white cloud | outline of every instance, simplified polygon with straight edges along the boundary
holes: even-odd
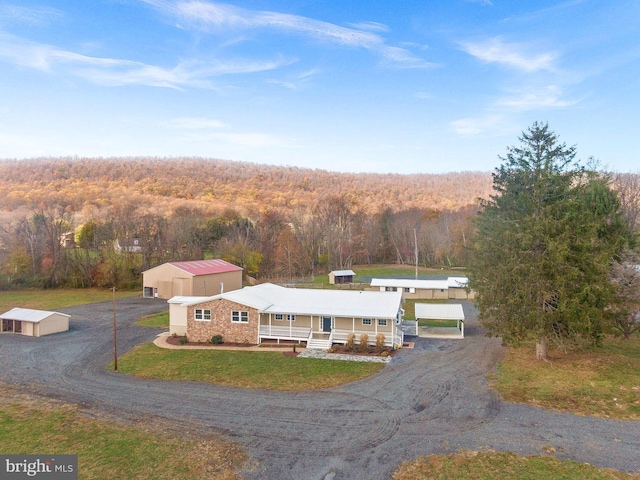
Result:
[[[498,103],[499,106],[504,106],[519,111],[523,111],[550,108],[562,108],[571,106],[577,104],[580,100],[567,100],[563,99],[563,90],[559,87],[554,85],[550,85],[544,88],[534,89],[518,93],[502,99]]]
[[[544,70],[554,70],[554,64],[558,56],[557,52],[530,53],[528,48],[524,44],[514,43],[505,43],[501,38],[498,37],[481,42],[474,43],[470,42],[464,42],[460,43],[462,50],[484,62],[489,63],[497,63],[506,65],[529,73]]]
[[[180,117],[178,118],[171,119],[162,123],[163,126],[173,129],[199,130],[206,129],[219,129],[228,126],[218,120],[200,117]]]
[[[176,19],[178,25],[184,28],[189,27],[213,33],[225,28],[235,30],[264,29],[273,30],[286,34],[296,34],[354,48],[362,48],[379,53],[389,64],[400,65],[406,64],[411,67],[427,67],[432,65],[404,49],[387,45],[385,39],[371,30],[379,32],[387,26],[372,22],[357,24],[362,28],[349,28],[302,16],[269,11],[251,10],[227,4],[194,0],[179,1],[174,3],[163,0],[140,0],[157,8]]]
[[[187,86],[194,86],[204,88],[215,88],[209,79],[219,75],[252,73],[276,69],[291,62],[281,58],[273,60],[259,61],[247,61],[237,60],[226,62],[218,60],[182,62],[170,68],[128,60],[87,56],[48,45],[28,41],[12,35],[0,33],[0,57],[13,64],[48,72],[66,68],[68,72],[94,83],[108,86],[141,85],[174,88],[178,89]]]
[[[386,32],[391,31],[387,25],[381,23],[370,21],[363,21],[365,22],[353,23],[348,24],[354,28],[359,30],[363,30],[375,32]]]
[[[467,136],[474,136],[491,132],[498,130],[503,130],[504,126],[503,124],[504,118],[499,115],[486,115],[488,116],[473,118],[465,118],[453,121],[450,125],[456,134]]]
[[[15,5],[0,5],[0,25],[10,25],[14,24],[26,26],[40,27],[54,23],[64,17],[63,13],[57,9],[49,7],[27,7]]]

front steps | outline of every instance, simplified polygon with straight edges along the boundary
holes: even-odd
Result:
[[[332,344],[331,340],[325,339],[316,339],[311,338],[307,340],[307,342],[306,349],[326,350],[325,351],[331,348]]]

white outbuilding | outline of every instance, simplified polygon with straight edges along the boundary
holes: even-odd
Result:
[[[427,320],[448,321],[456,321],[456,327],[433,326],[429,327],[418,327],[418,336],[435,336],[441,338],[464,338],[464,322],[465,318],[462,306],[461,304],[433,304],[415,303],[415,318],[418,325],[421,319]]]
[[[20,308],[14,308],[0,316],[1,324],[1,333],[12,333],[38,337],[69,330],[69,321],[70,315],[57,312]]]

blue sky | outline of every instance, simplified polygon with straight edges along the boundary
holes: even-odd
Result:
[[[571,0],[565,1],[457,0],[413,2],[398,1],[270,0],[227,3],[199,0],[17,0],[9,3],[0,0],[0,158],[25,158],[41,156],[195,156],[350,172],[421,173],[495,169],[508,145],[518,144],[518,135],[535,121],[548,122],[564,143],[577,146],[579,158],[594,157],[611,171],[639,171],[640,61],[640,3],[636,0]]]

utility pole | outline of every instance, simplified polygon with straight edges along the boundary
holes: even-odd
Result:
[[[117,343],[116,324],[117,326],[116,317],[117,319],[116,312],[116,296],[115,294],[116,290],[115,285],[112,289],[112,294],[113,316],[113,327],[114,349],[114,371],[116,372],[118,371],[117,360]]]
[[[418,250],[417,237],[416,228],[414,228],[414,236],[415,256],[415,279],[418,280]]]

